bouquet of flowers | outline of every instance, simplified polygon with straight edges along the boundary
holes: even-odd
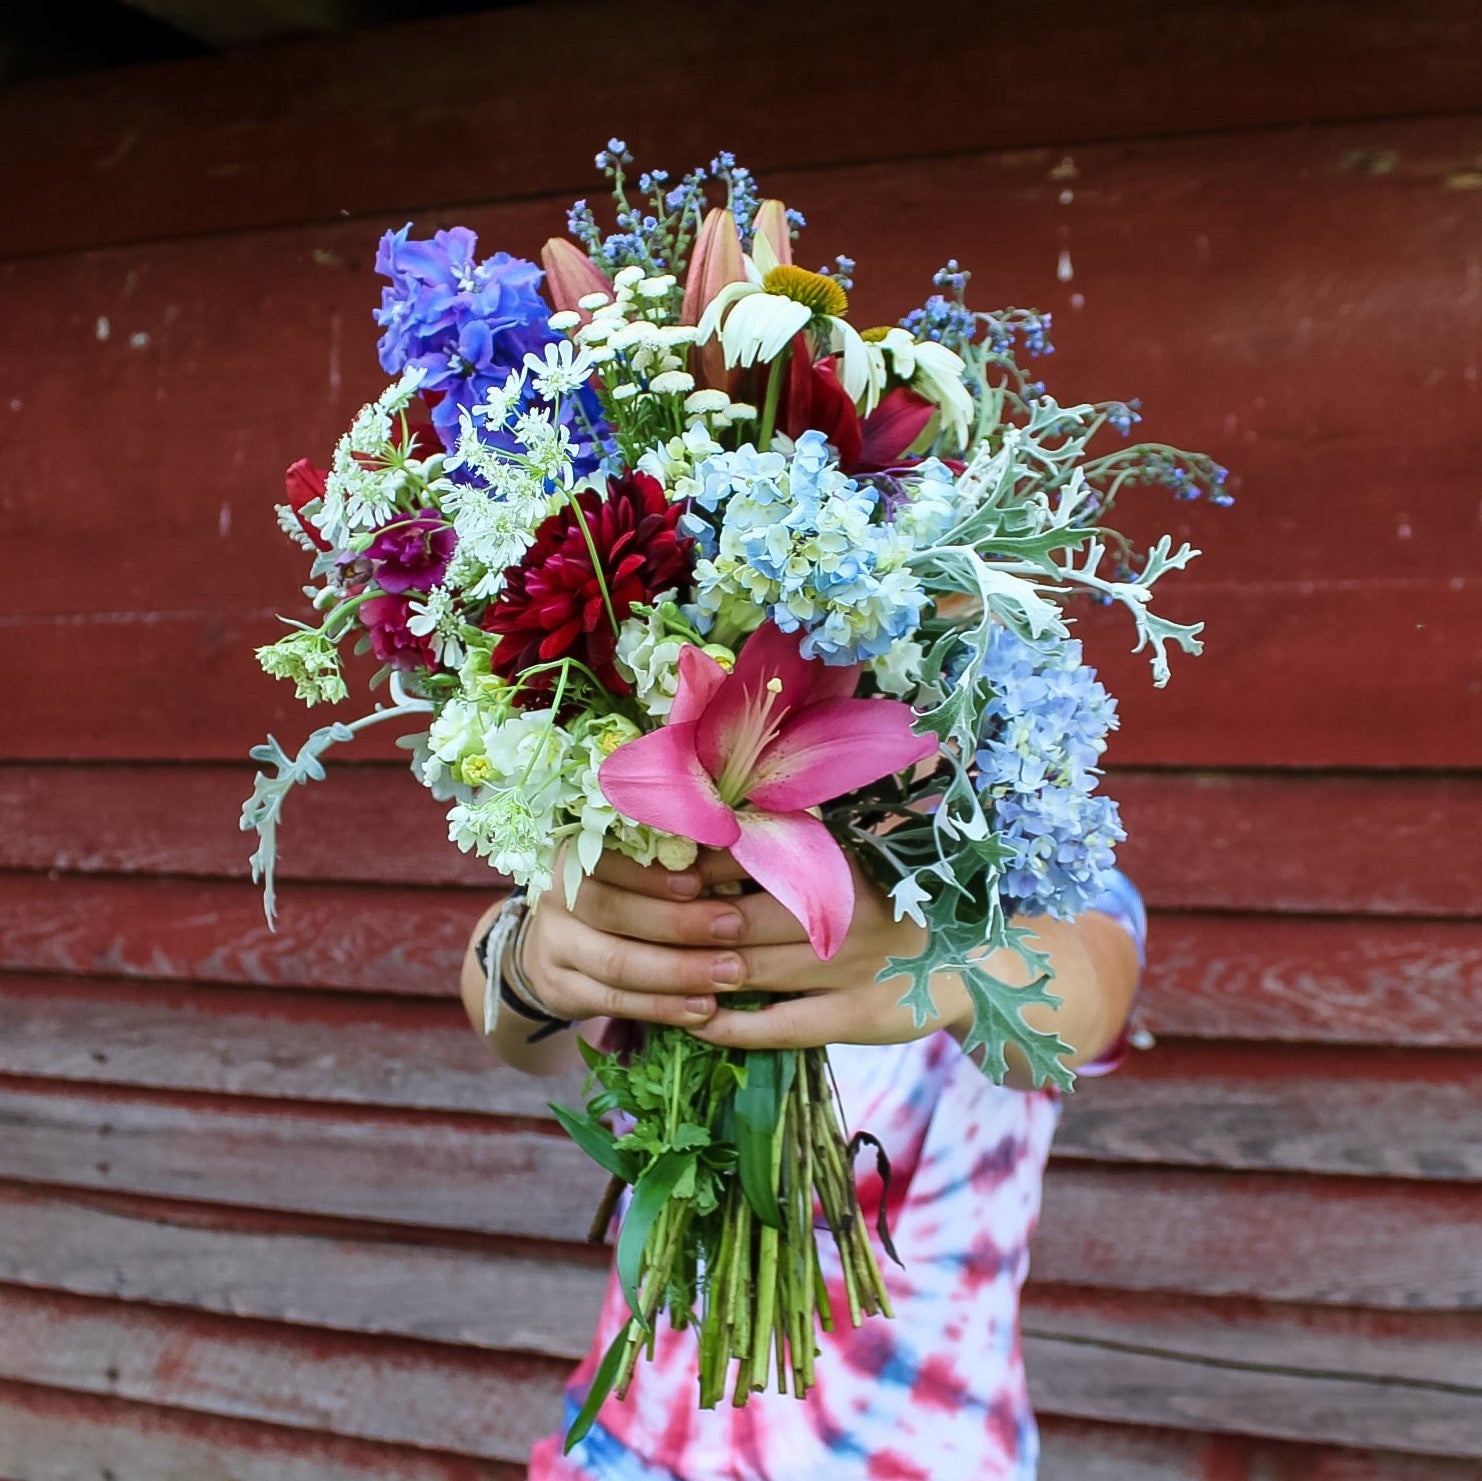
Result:
[[[1114,706],[1068,633],[1076,599],[1121,604],[1161,686],[1171,646],[1198,653],[1198,630],[1152,612],[1153,584],[1198,553],[1165,537],[1139,552],[1107,524],[1120,491],[1151,484],[1225,503],[1223,468],[1163,445],[1090,446],[1138,420],[1125,402],[1059,406],[1019,363],[1049,349],[1042,315],[968,307],[968,274],[950,262],[925,303],[895,324],[861,329],[849,321],[852,260],[811,272],[793,261],[802,217],[758,193],[751,175],[726,155],[676,181],[655,170],[628,187],[626,149],[614,140],[596,161],[614,185],[614,230],[580,201],[538,266],[501,252],[480,260],[471,231],[389,232],[381,242],[380,364],[396,380],[357,416],[324,471],[303,460],[290,468],[280,524],[310,557],[315,624],[299,622],[257,657],[310,704],[346,699],[341,649],[373,653],[391,702],[315,732],[292,757],[270,737],[241,824],[259,835],[252,865],[271,921],[277,821],[292,786],[323,776],[322,753],[372,723],[402,723],[416,775],[448,809],[449,837],[528,890],[576,892],[605,849],[683,869],[702,847],[725,850],[800,921],[820,958],[836,951],[853,915],[852,853],[926,931],[920,955],[887,961],[920,1027],[933,1018],[932,974],[951,969],[967,987],[976,1016],[965,1046],[999,1080],[1011,1045],[1037,1082],[1069,1087],[1064,1043],[1024,1021],[1025,1006],[1052,1002],[1048,964],[1015,914],[1076,915],[1097,892],[1121,834],[1114,804],[1094,791]],[[556,1111],[576,1141],[631,1192],[615,1259],[633,1314],[604,1360],[572,1441],[613,1387],[622,1392],[662,1313],[698,1332],[702,1406],[776,1384],[801,1396],[811,1386],[816,1326],[839,1320],[817,1257],[817,1215],[838,1245],[848,1321],[890,1308],[854,1192],[853,1154],[822,1051],[722,1051],[676,1028],[654,1027],[635,1050],[607,1054],[583,1042],[593,1095],[584,1112]],[[1010,946],[1030,965],[1031,986],[1009,987],[984,962]]]

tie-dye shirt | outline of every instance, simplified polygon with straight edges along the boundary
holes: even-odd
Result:
[[[829,1049],[848,1124],[879,1136],[892,1168],[887,1211],[902,1266],[881,1261],[896,1316],[820,1334],[815,1388],[804,1401],[770,1392],[754,1393],[744,1408],[697,1409],[695,1334],[659,1327],[654,1362],[640,1362],[626,1399],[608,1398],[590,1434],[565,1458],[555,1435],[535,1446],[529,1481],[783,1481],[814,1477],[835,1481],[1034,1481],[1039,1440],[1026,1386],[1018,1326],[1019,1292],[1028,1267],[1028,1242],[1039,1214],[1041,1183],[1060,1106],[1055,1092],[1017,1092],[992,1085],[945,1031],[909,1043],[885,1046],[838,1045]],[[569,1424],[608,1343],[629,1314],[620,1287],[611,1279],[593,1344],[567,1389]],[[1125,924],[1143,959],[1146,925],[1142,902],[1131,882],[1118,873],[1094,906]],[[835,1311],[847,1310],[832,1241],[818,1241]],[[872,1225],[883,1188],[872,1166],[858,1183],[862,1210]],[[1081,1074],[1104,1072],[1119,1062],[1127,1049],[1123,1039]]]

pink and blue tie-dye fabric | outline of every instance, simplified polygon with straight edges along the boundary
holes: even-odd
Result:
[[[887,1211],[903,1266],[884,1266],[896,1317],[820,1335],[816,1390],[804,1401],[771,1393],[755,1394],[743,1409],[697,1410],[694,1336],[660,1327],[654,1362],[640,1364],[626,1400],[608,1399],[591,1434],[565,1458],[555,1436],[539,1443],[531,1459],[530,1481],[928,1481],[1032,1481],[1037,1470],[1038,1437],[1025,1383],[1018,1328],[1019,1293],[1028,1267],[1028,1242],[1038,1217],[1042,1177],[1059,1111],[1057,1095],[994,1087],[945,1032],[892,1047],[836,1045],[830,1053],[849,1124],[879,1136],[892,1168]],[[568,1389],[568,1422],[609,1340],[628,1315],[621,1289],[611,1280],[593,1344]],[[1121,875],[1094,907],[1120,919],[1143,951],[1145,921],[1136,889]],[[872,1222],[883,1188],[872,1167],[859,1181],[864,1213]],[[835,1311],[847,1309],[829,1240],[820,1241]],[[1120,1045],[1089,1070],[1110,1068],[1120,1056]]]

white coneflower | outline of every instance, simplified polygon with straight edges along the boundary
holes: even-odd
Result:
[[[848,306],[847,294],[834,279],[791,265],[775,265],[763,275],[753,259],[747,259],[748,279],[723,286],[705,310],[699,326],[701,343],[717,334],[729,367],[774,361],[797,333],[809,329],[826,352],[842,354],[840,381],[850,398],[857,400],[869,391],[869,360],[859,333],[842,317]]]
[[[870,384],[861,414],[867,415],[875,407],[891,374],[939,408],[943,430],[953,442],[966,442],[973,415],[973,401],[964,383],[965,365],[960,356],[937,341],[916,341],[906,329],[897,326],[866,330],[862,335],[868,357]]]

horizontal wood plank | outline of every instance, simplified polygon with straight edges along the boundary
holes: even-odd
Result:
[[[1122,770],[1115,770],[1103,785],[1120,803],[1128,835],[1119,857],[1153,908],[1449,916],[1482,915],[1482,864],[1470,844],[1482,827],[1482,776]],[[252,843],[236,827],[242,801],[250,790],[251,770],[244,765],[115,764],[90,767],[18,763],[0,767],[0,813],[17,820],[0,838],[0,869],[246,878]],[[490,888],[494,878],[486,863],[460,852],[448,842],[444,811],[401,765],[341,765],[323,782],[294,794],[283,825],[282,878]],[[385,847],[363,847],[367,818]]]
[[[72,1248],[70,1261],[46,1239],[45,1202],[21,1191],[0,1202],[8,1228],[16,1214],[26,1284],[45,1285],[48,1261],[70,1284],[99,1259],[98,1236],[122,1231],[125,1244],[102,1249],[137,1270],[156,1271],[159,1291],[136,1288],[120,1294],[178,1305],[228,1305],[239,1321],[0,1288],[0,1373],[142,1399],[173,1392],[177,1405],[363,1436],[442,1444],[460,1453],[502,1455],[540,1417],[521,1425],[512,1407],[472,1414],[464,1390],[491,1382],[490,1362],[465,1350],[509,1341],[504,1313],[521,1275],[507,1261],[446,1251],[336,1241],[333,1255],[301,1236],[271,1236],[267,1266],[253,1262],[250,1299],[233,1283],[227,1291],[171,1284],[166,1249],[219,1279],[232,1268],[231,1241],[254,1237],[138,1223],[82,1206],[59,1232]],[[1122,1417],[1168,1426],[1190,1420],[1233,1433],[1469,1455],[1482,1434],[1475,1422],[1481,1385],[1466,1383],[1462,1366],[1475,1341],[1475,1320],[1439,1314],[1326,1311],[1241,1303],[1116,1297],[1031,1287],[1025,1309],[1026,1349],[1037,1408],[1048,1414]],[[558,1283],[546,1277],[542,1316],[568,1359],[585,1348],[602,1278],[600,1271],[579,1269]],[[255,1316],[262,1304],[291,1324],[376,1333],[378,1340],[303,1334]],[[558,1363],[515,1383],[532,1385],[527,1403],[559,1380]],[[378,1264],[392,1277],[369,1304],[358,1295]],[[449,1330],[449,1299],[481,1297],[464,1308],[468,1321]],[[441,1399],[422,1392],[418,1371],[440,1386]],[[384,1341],[393,1331],[416,1344]],[[428,1326],[442,1345],[427,1346]]]
[[[129,878],[52,877],[0,875],[0,963],[11,972],[299,987],[442,998],[454,995],[469,930],[494,895],[475,890],[405,890],[287,882],[281,891],[278,932],[267,931],[257,891],[243,882]],[[1190,914],[1155,915],[1142,1003],[1154,1032],[1184,1037],[1482,1047],[1482,925],[1473,922]]]
[[[1042,1416],[1040,1481],[1474,1481],[1476,1467],[1472,1461],[1282,1443],[1123,1424],[1104,1424]]]
[[[295,1098],[408,1108],[483,1111],[510,1116],[544,1117],[551,1099],[574,1104],[581,1090],[581,1075],[543,1081],[500,1064],[475,1034],[459,1002],[309,993],[4,975],[0,977],[0,1074],[264,1097]]]
[[[851,6],[841,34],[838,9],[824,4],[804,15],[773,0],[743,7],[731,0],[698,11],[679,0],[661,0],[616,34],[602,0],[547,4],[308,42],[257,52],[101,74],[81,89],[66,77],[8,89],[0,138],[20,139],[26,120],[45,115],[51,126],[31,150],[12,143],[0,159],[32,208],[4,225],[0,253],[35,252],[137,238],[214,231],[536,193],[561,183],[585,187],[599,136],[590,120],[617,118],[644,161],[679,168],[728,146],[758,169],[1097,138],[1482,107],[1482,36],[1471,0],[1433,2],[1398,29],[1382,0],[1328,1],[1233,10],[1210,1],[1159,6],[1155,21],[1133,25],[1084,0],[1065,6],[1057,22],[1055,68],[1043,66],[1043,37],[1026,16],[1007,13],[987,32],[970,0],[946,0],[934,18],[960,69],[994,96],[993,109],[967,108],[919,47],[919,32],[897,7],[871,0]],[[587,80],[582,110],[549,113],[537,138],[524,125],[543,99],[531,70],[504,67],[500,89],[485,87],[489,59],[548,55],[573,35],[603,33],[610,67]],[[825,98],[789,86],[770,47],[780,23],[798,53],[845,58]],[[637,94],[621,80],[649,65],[656,44],[674,57],[661,98]],[[449,148],[449,138],[519,138],[520,148],[478,152]],[[397,59],[398,107],[388,116],[380,87],[389,45]],[[893,106],[882,110],[872,78],[890,73]],[[1096,89],[1059,87],[1065,76],[1096,75]],[[376,169],[362,168],[367,140],[374,140]]]
[[[0,1074],[142,1088],[544,1118],[548,1102],[580,1103],[581,1076],[543,1082],[499,1065],[478,1040],[459,1005],[279,991],[0,977]],[[1061,1155],[1098,1160],[1462,1180],[1482,1179],[1482,1147],[1475,1108],[1482,1100],[1482,1067],[1475,1054],[1221,1045],[1170,1039],[1104,1080],[1085,1080],[1067,1103],[1056,1146]]]
[[[521,1481],[524,1467],[322,1435],[252,1422],[211,1418],[117,1400],[0,1381],[0,1473],[16,1481],[199,1481],[224,1477],[234,1481]]]
[[[167,1204],[103,1193],[66,1193],[0,1184],[0,1280],[16,1286],[184,1308],[351,1333],[392,1336],[575,1361],[588,1347],[606,1282],[605,1252],[585,1249],[531,1256],[402,1239],[343,1224],[330,1230],[303,1230],[293,1221],[205,1205]]]
[[[564,1137],[502,1129],[483,1118],[276,1108],[241,1101],[56,1087],[18,1081],[0,1087],[0,1113],[11,1132],[0,1144],[0,1178],[373,1221],[392,1226],[562,1239],[586,1228],[605,1179]],[[1482,1188],[1459,1184],[1408,1184],[1356,1178],[1297,1178],[1273,1174],[1107,1167],[1068,1161],[1052,1170],[1036,1255],[1038,1276],[1052,1282],[1392,1308],[1472,1309],[1482,1305],[1482,1271],[1475,1258],[1475,1228],[1482,1215]]]
[[[0,1378],[236,1419],[246,1419],[388,1445],[419,1447],[487,1460],[524,1463],[533,1443],[559,1426],[565,1363],[493,1356],[464,1348],[304,1330],[267,1323],[0,1287]]]
[[[1482,1061],[1476,1054],[1250,1047],[1170,1040],[1104,1079],[1084,1080],[1068,1100],[1055,1148],[1060,1155],[1099,1160],[1424,1179],[1482,1179]]]
[[[1043,1219],[1031,1251],[1037,1278],[1053,1283],[1216,1296],[1248,1296],[1342,1306],[1469,1310],[1482,1308],[1482,1267],[1477,1262],[1475,1233],[1482,1210],[1471,1187],[1185,1170],[1176,1171],[1060,1165],[1046,1181]]]
[[[93,1090],[88,1096],[17,1080],[0,1086],[0,1121],[9,1131],[0,1147],[0,1177],[417,1225],[559,1239],[587,1228],[607,1178],[560,1131],[511,1130],[485,1118],[420,1115],[385,1111],[276,1108],[250,1101]]]

